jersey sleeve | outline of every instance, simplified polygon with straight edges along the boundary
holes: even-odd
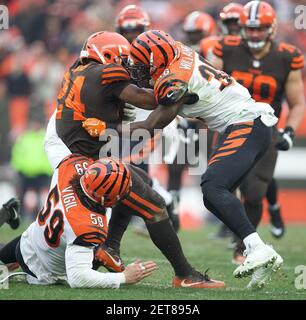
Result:
[[[163,77],[157,81],[154,87],[154,94],[157,102],[161,105],[167,106],[172,105],[181,99],[188,91],[188,83],[180,79],[173,74],[174,75],[170,75]]]
[[[281,42],[278,46],[278,51],[282,53],[288,73],[289,71],[301,69],[304,67],[304,57],[300,49],[299,49],[293,45],[287,43]]]
[[[213,48],[213,54],[222,59],[230,53],[232,49],[240,45],[241,41],[241,38],[238,36],[225,36],[224,38],[216,42]]]

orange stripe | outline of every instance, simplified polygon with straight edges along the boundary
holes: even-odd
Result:
[[[113,72],[115,73],[106,74],[102,74],[102,78],[105,79],[111,78],[114,77],[124,77],[129,78],[129,75],[125,73],[126,74],[121,73]]]
[[[211,159],[208,164],[209,165],[217,159],[222,157],[226,157],[225,156],[233,154],[237,152],[237,150],[233,150],[233,151],[222,152],[222,153],[217,154],[211,158]]]
[[[154,216],[150,214],[146,211],[141,208],[138,207],[128,200],[127,199],[123,199],[125,200],[122,200],[122,203],[126,205],[132,209],[133,209],[142,215],[149,219],[152,219],[153,217]]]
[[[224,144],[228,144],[227,145],[219,148],[218,150],[225,150],[235,148],[241,147],[240,146],[248,139],[244,138],[239,138],[237,139],[230,140],[226,140],[225,139]]]
[[[291,64],[291,68],[303,68],[304,64],[304,62],[297,64]]]
[[[213,53],[218,56],[223,56],[223,55],[222,51],[220,51],[215,48],[214,47]]]
[[[219,49],[217,50],[222,50],[223,48],[221,44],[222,43],[217,42],[215,45],[215,48]]]
[[[304,60],[304,56],[302,55],[298,57],[294,57],[293,60],[292,58],[293,62],[299,62]]]
[[[131,192],[129,196],[143,205],[152,210],[156,212],[160,212],[162,209],[154,205],[150,202],[142,198],[135,193],[133,192]]]
[[[227,136],[227,139],[231,139],[241,135],[249,134],[252,130],[252,128],[241,128],[243,129],[239,129],[232,132]]]

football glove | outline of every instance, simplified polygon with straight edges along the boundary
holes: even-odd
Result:
[[[136,117],[136,111],[134,106],[130,104],[126,103],[125,102],[125,106],[123,108],[123,121],[126,122],[131,122],[135,121]]]
[[[19,200],[15,198],[11,198],[10,200],[3,204],[3,207],[7,212],[9,216],[9,218],[7,221],[7,222],[10,226],[14,230],[18,228],[20,224],[20,215],[19,217],[20,211],[20,202]]]
[[[103,134],[106,128],[106,124],[104,121],[94,118],[88,118],[82,122],[82,127],[88,132],[90,136],[94,137],[98,137],[102,134]]]
[[[278,150],[285,151],[289,150],[293,145],[294,133],[294,131],[292,127],[288,126],[284,129],[279,129],[278,132],[277,141],[275,146]]]

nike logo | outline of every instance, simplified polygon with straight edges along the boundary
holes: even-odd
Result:
[[[175,92],[173,91],[169,92],[167,94],[168,99],[169,98],[171,98]]]
[[[204,281],[190,283],[186,283],[186,282],[185,278],[181,283],[181,287],[190,287],[200,284],[204,283],[202,282]]]
[[[121,260],[120,260],[117,262],[109,253],[105,251],[105,252],[110,258],[114,264],[118,267],[122,266],[121,265]]]

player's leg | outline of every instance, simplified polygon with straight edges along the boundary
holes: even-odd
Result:
[[[19,266],[19,264],[16,257],[15,250],[16,252],[16,247],[21,237],[20,235],[19,237],[18,237],[11,241],[7,244],[0,244],[0,265],[3,264],[7,266],[10,271],[11,271],[18,268]]]
[[[210,159],[208,168],[202,179],[202,184],[203,197],[205,206],[232,230],[243,241],[247,248],[247,258],[244,264],[237,268],[233,274],[238,277],[247,275],[263,265],[267,266],[273,263],[276,259],[278,255],[273,249],[263,243],[249,219],[241,202],[232,192],[237,188],[256,163],[263,155],[270,144],[272,134],[271,129],[264,125],[259,118],[249,123],[233,125],[227,128],[214,155]]]
[[[273,178],[269,184],[266,196],[269,206],[269,212],[270,216],[271,228],[270,230],[272,235],[276,238],[281,238],[284,234],[285,230],[285,226],[284,222],[282,218],[280,205],[278,202],[277,198],[278,192],[278,188],[277,181]]]
[[[132,189],[125,199],[123,199],[119,205],[113,209],[123,212],[127,215],[136,215],[144,219],[152,242],[154,243],[168,260],[174,269],[176,275],[173,284],[176,287],[184,286],[180,283],[186,283],[186,287],[210,288],[223,287],[225,283],[212,280],[193,269],[187,260],[184,254],[179,240],[173,228],[168,216],[164,199],[147,184],[145,184],[142,178],[137,173],[132,166],[130,166],[132,175]],[[103,250],[97,253],[101,259],[105,257]]]

